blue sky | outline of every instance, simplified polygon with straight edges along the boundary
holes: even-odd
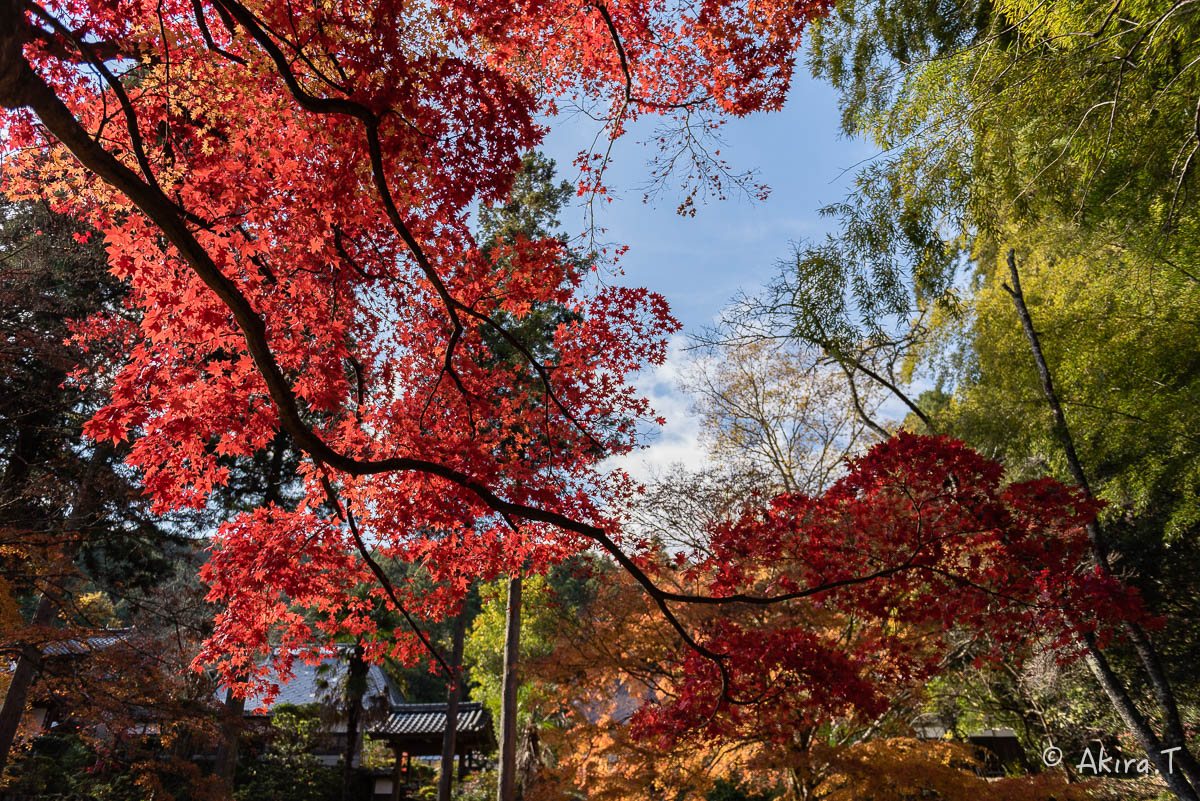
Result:
[[[652,470],[678,460],[697,468],[703,460],[696,421],[689,411],[689,402],[676,386],[679,370],[686,358],[686,334],[707,327],[739,290],[752,293],[775,274],[777,261],[790,254],[790,242],[830,232],[830,222],[818,214],[819,207],[843,198],[855,171],[853,166],[877,152],[865,143],[840,137],[836,97],[828,86],[811,78],[800,66],[784,111],[730,121],[725,127],[721,152],[736,170],[759,169],[759,180],[771,187],[771,196],[763,203],[734,196],[697,205],[695,217],[681,217],[674,212],[682,196],[669,188],[653,206],[642,203],[647,160],[653,152],[639,143],[653,127],[635,128],[615,146],[615,162],[606,179],[615,196],[613,202],[596,204],[596,224],[606,229],[604,239],[631,247],[622,261],[625,284],[647,287],[666,296],[685,333],[673,342],[668,365],[640,374],[637,384],[669,421],[650,447],[619,462],[638,478],[646,478]],[[586,118],[554,122],[544,151],[557,160],[561,176],[575,178],[571,162],[578,151],[588,147],[598,127]],[[566,230],[573,234],[586,229],[587,221],[581,207],[562,215]]]

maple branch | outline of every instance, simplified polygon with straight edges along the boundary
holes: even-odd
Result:
[[[381,147],[378,135],[379,116],[364,104],[349,99],[320,97],[309,92],[301,86],[285,55],[252,13],[235,0],[214,0],[215,4],[225,8],[270,57],[289,92],[302,108],[315,114],[338,114],[358,119],[365,127],[374,182],[389,220],[424,272],[450,313],[453,299],[422,248],[407,226],[394,203],[384,167]]]
[[[304,109],[317,114],[339,114],[358,119],[364,126],[373,181],[381,203],[391,225],[404,242],[438,296],[451,322],[451,329],[443,361],[443,374],[449,375],[459,392],[468,400],[473,396],[466,388],[453,364],[454,353],[465,331],[458,309],[464,306],[454,298],[422,247],[403,219],[393,198],[384,163],[379,133],[380,116],[363,104],[348,99],[319,97],[302,88],[286,57],[251,12],[235,0],[213,0],[227,9],[268,54],[291,95]],[[568,418],[578,426],[573,417]]]
[[[146,154],[137,116],[132,103],[122,84],[110,71],[102,58],[93,50],[92,46],[69,29],[58,19],[35,3],[29,3],[29,9],[37,16],[43,19],[60,35],[72,42],[89,63],[103,78],[113,91],[123,112],[133,151],[138,164],[147,182],[161,191]]]
[[[350,238],[338,225],[334,224],[332,229],[334,236],[334,248],[340,258],[362,277],[369,280],[392,281],[395,277],[370,272],[363,268],[345,247],[344,241]]]
[[[390,580],[380,566],[374,559],[367,548],[348,505],[343,507],[332,484],[322,471],[321,482],[329,502],[334,509],[340,520],[346,523],[353,537],[357,550],[369,567],[395,607],[426,649],[434,658],[450,680],[454,681],[456,675],[422,629],[417,624],[398,597]]]
[[[627,104],[633,101],[632,94],[632,78],[626,53],[618,31],[606,5],[602,2],[593,3],[593,7],[597,9],[606,24],[617,51],[621,69],[624,75],[624,88],[625,100]]]
[[[217,45],[210,32],[200,0],[192,0],[193,13],[205,44],[209,49],[238,64],[244,66],[248,63],[245,59],[230,52]]]
[[[569,422],[582,432],[598,451],[602,452],[606,449],[596,438],[569,410],[553,390],[546,367],[537,360],[525,344],[505,327],[490,317],[454,299],[454,304],[469,316],[482,322],[497,331],[509,344],[520,352],[537,374],[543,386],[546,396],[560,411]]]
[[[50,54],[69,62],[76,62],[81,54],[77,47],[73,47],[80,39],[80,34],[72,31],[68,37],[70,44],[63,42],[62,39],[42,29],[33,27],[30,38],[36,41]],[[131,51],[127,52],[115,43],[102,41],[89,43],[94,52],[100,57],[107,60],[129,57]],[[137,57],[144,57],[139,51]]]
[[[605,3],[598,2],[591,4],[601,15],[608,29],[611,38],[617,51],[621,70],[624,77],[624,89],[625,105],[631,103],[661,110],[683,110],[705,103],[712,99],[710,95],[674,103],[664,103],[633,96],[633,80],[628,57],[618,30]]]
[[[524,355],[541,380],[547,394],[569,422],[581,431],[597,449],[604,450],[603,446],[596,438],[567,408],[554,391],[544,368],[533,356],[526,346],[502,326],[489,317],[477,312],[453,296],[418,241],[404,221],[394,200],[386,173],[379,135],[380,116],[366,106],[356,101],[316,97],[301,86],[286,57],[250,11],[235,0],[213,0],[218,4],[225,6],[269,55],[293,98],[306,110],[319,114],[340,114],[356,118],[364,125],[373,180],[376,190],[390,223],[410,251],[446,309],[452,326],[444,357],[443,373],[449,375],[463,397],[471,397],[453,365],[453,355],[466,330],[457,311],[462,311],[489,324]]]

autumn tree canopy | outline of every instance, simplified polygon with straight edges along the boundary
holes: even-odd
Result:
[[[663,357],[663,337],[677,328],[663,299],[645,291],[590,282],[556,239],[524,241],[483,254],[467,226],[470,204],[501,199],[524,152],[542,140],[545,116],[563,102],[599,104],[607,137],[618,137],[637,116],[657,113],[679,120],[677,148],[722,116],[776,108],[784,101],[800,32],[827,3],[701,4],[694,9],[642,2],[615,4],[340,3],[299,10],[289,3],[210,2],[4,4],[0,12],[0,91],[8,151],[3,187],[12,197],[43,196],[102,231],[112,270],[131,284],[130,302],[144,311],[136,325],[115,314],[94,315],[79,331],[80,342],[118,342],[129,358],[109,373],[76,378],[109,387],[112,399],[88,424],[95,439],[133,439],[130,458],[160,510],[199,505],[227,478],[218,457],[260,451],[281,428],[307,453],[305,502],[292,512],[268,505],[223,527],[208,573],[214,597],[227,605],[203,659],[224,661],[231,679],[253,667],[273,631],[290,647],[308,647],[314,634],[295,606],[322,609],[325,628],[371,628],[348,590],[370,575],[366,542],[386,556],[427,562],[442,589],[418,600],[403,587],[377,589],[391,603],[432,615],[457,602],[469,577],[539,565],[599,540],[613,551],[618,528],[601,509],[630,486],[624,477],[597,473],[598,460],[633,447],[636,422],[651,412],[625,383],[629,372]],[[500,330],[498,315],[518,322],[536,303],[569,307],[577,317],[554,332],[554,363],[489,360],[486,332],[523,347]],[[584,192],[603,193],[604,151],[580,156]],[[410,656],[415,640],[406,635],[393,650]]]
[[[284,431],[303,453],[304,498],[295,509],[268,502],[222,526],[204,575],[224,609],[198,662],[216,664],[243,690],[271,675],[262,658],[276,645],[280,671],[339,631],[359,635],[368,659],[417,660],[428,645],[419,622],[453,612],[473,579],[541,570],[587,547],[599,546],[638,582],[687,647],[677,655],[678,698],[642,713],[641,730],[668,739],[695,728],[743,725],[758,701],[799,689],[801,715],[878,709],[883,697],[866,666],[915,677],[927,668],[927,654],[888,632],[975,623],[1018,637],[1037,626],[1068,651],[1077,637],[1109,634],[1099,616],[1141,616],[1137,601],[1104,575],[1080,569],[1095,503],[1053,481],[1002,486],[999,467],[950,440],[905,435],[877,447],[845,478],[819,497],[790,493],[711,529],[704,552],[677,554],[683,581],[668,579],[653,543],[622,533],[622,505],[634,482],[600,462],[635,447],[638,423],[654,413],[629,385],[630,373],[665,358],[665,338],[679,328],[662,296],[600,280],[555,237],[522,237],[485,250],[470,232],[470,210],[505,197],[523,153],[539,144],[559,104],[585,105],[601,120],[601,147],[579,157],[582,194],[601,196],[609,142],[641,115],[673,120],[655,176],[722,192],[729,170],[708,160],[693,139],[727,116],[777,109],[784,101],[801,32],[828,2],[570,3],[363,2],[313,5],[229,0],[19,3],[0,2],[0,91],[7,152],[2,189],[15,198],[39,196],[101,231],[112,271],[127,282],[137,318],[101,311],[79,327],[78,344],[118,346],[124,362],[74,380],[106,388],[110,399],[87,426],[95,440],[131,440],[129,459],[160,511],[201,506],[229,478],[221,457],[254,455]],[[798,601],[862,612],[861,650],[848,652],[783,609]],[[539,350],[515,333],[524,318],[549,305],[570,311]],[[434,585],[425,593],[390,581],[379,560],[421,562]],[[378,602],[401,614],[408,626],[381,633],[369,614]],[[685,622],[679,607],[714,611]],[[353,592],[363,581],[375,584],[367,599]]]

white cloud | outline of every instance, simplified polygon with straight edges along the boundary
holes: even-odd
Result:
[[[623,469],[639,482],[646,482],[654,473],[679,462],[692,470],[708,466],[709,460],[701,442],[699,418],[691,411],[691,400],[679,387],[682,371],[693,356],[685,349],[687,342],[685,335],[677,334],[669,341],[667,358],[663,365],[644,370],[635,377],[634,384],[643,396],[648,397],[657,415],[664,417],[667,422],[661,427],[651,425],[647,431],[649,445],[628,454],[607,460],[605,467]]]

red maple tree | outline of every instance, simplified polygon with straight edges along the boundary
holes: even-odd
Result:
[[[0,98],[6,135],[3,191],[15,197],[39,195],[102,231],[113,271],[130,283],[138,324],[111,313],[82,324],[79,341],[119,341],[127,358],[109,374],[77,377],[109,387],[111,400],[89,424],[95,439],[133,439],[130,458],[159,510],[200,505],[225,478],[218,456],[253,454],[283,429],[305,454],[305,501],[294,512],[266,505],[222,527],[205,574],[224,610],[202,656],[243,687],[262,684],[270,668],[259,661],[274,641],[280,670],[335,631],[361,635],[369,657],[417,658],[423,644],[418,626],[378,636],[368,607],[380,602],[419,620],[450,614],[473,579],[540,568],[596,544],[633,575],[690,646],[688,704],[647,714],[646,727],[662,731],[697,725],[795,678],[833,681],[841,666],[778,611],[759,633],[731,616],[693,633],[674,614],[678,604],[784,608],[789,598],[820,597],[929,624],[955,616],[981,623],[993,600],[1012,593],[1021,608],[1054,607],[1054,613],[1006,612],[1005,621],[1052,622],[1068,641],[1078,627],[1061,610],[1120,594],[1102,580],[1078,575],[1080,522],[1095,509],[1057,484],[1000,489],[998,469],[943,441],[903,437],[863,463],[825,499],[787,497],[712,532],[713,554],[694,563],[695,592],[656,585],[654,549],[623,537],[619,509],[633,482],[599,463],[636,445],[637,423],[653,413],[627,382],[631,372],[664,359],[666,337],[679,328],[661,296],[592,280],[556,239],[518,240],[484,254],[469,230],[471,205],[502,199],[524,152],[538,144],[560,103],[596,104],[610,142],[640,115],[664,115],[680,122],[660,143],[689,151],[696,128],[783,104],[805,22],[829,9],[830,0],[525,2],[376,0],[305,5],[264,0],[0,0]],[[548,306],[567,310],[546,359],[512,333],[511,325]],[[380,559],[420,562],[435,581],[430,593],[388,581]],[[602,193],[607,150],[581,155],[581,192]],[[833,703],[874,704],[870,689],[843,682]],[[934,528],[904,492],[917,486],[942,516]],[[722,179],[699,157],[692,177]],[[352,592],[363,581],[377,582],[368,600]],[[496,342],[521,358],[499,358]]]
[[[1053,650],[1064,663],[1081,655],[1085,638],[1111,641],[1121,620],[1149,621],[1138,594],[1090,563],[1086,528],[1101,504],[1051,479],[1004,485],[1001,466],[950,438],[913,435],[902,431],[851,463],[847,474],[817,498],[789,492],[747,509],[736,519],[715,526],[697,550],[647,562],[646,570],[692,607],[709,607],[709,614],[691,612],[683,634],[692,644],[658,667],[672,687],[641,708],[633,719],[634,730],[670,746],[685,736],[746,737],[787,742],[795,731],[835,719],[873,720],[888,710],[892,694],[918,690],[966,635],[999,657],[1001,649],[1022,655],[1033,645]]]

